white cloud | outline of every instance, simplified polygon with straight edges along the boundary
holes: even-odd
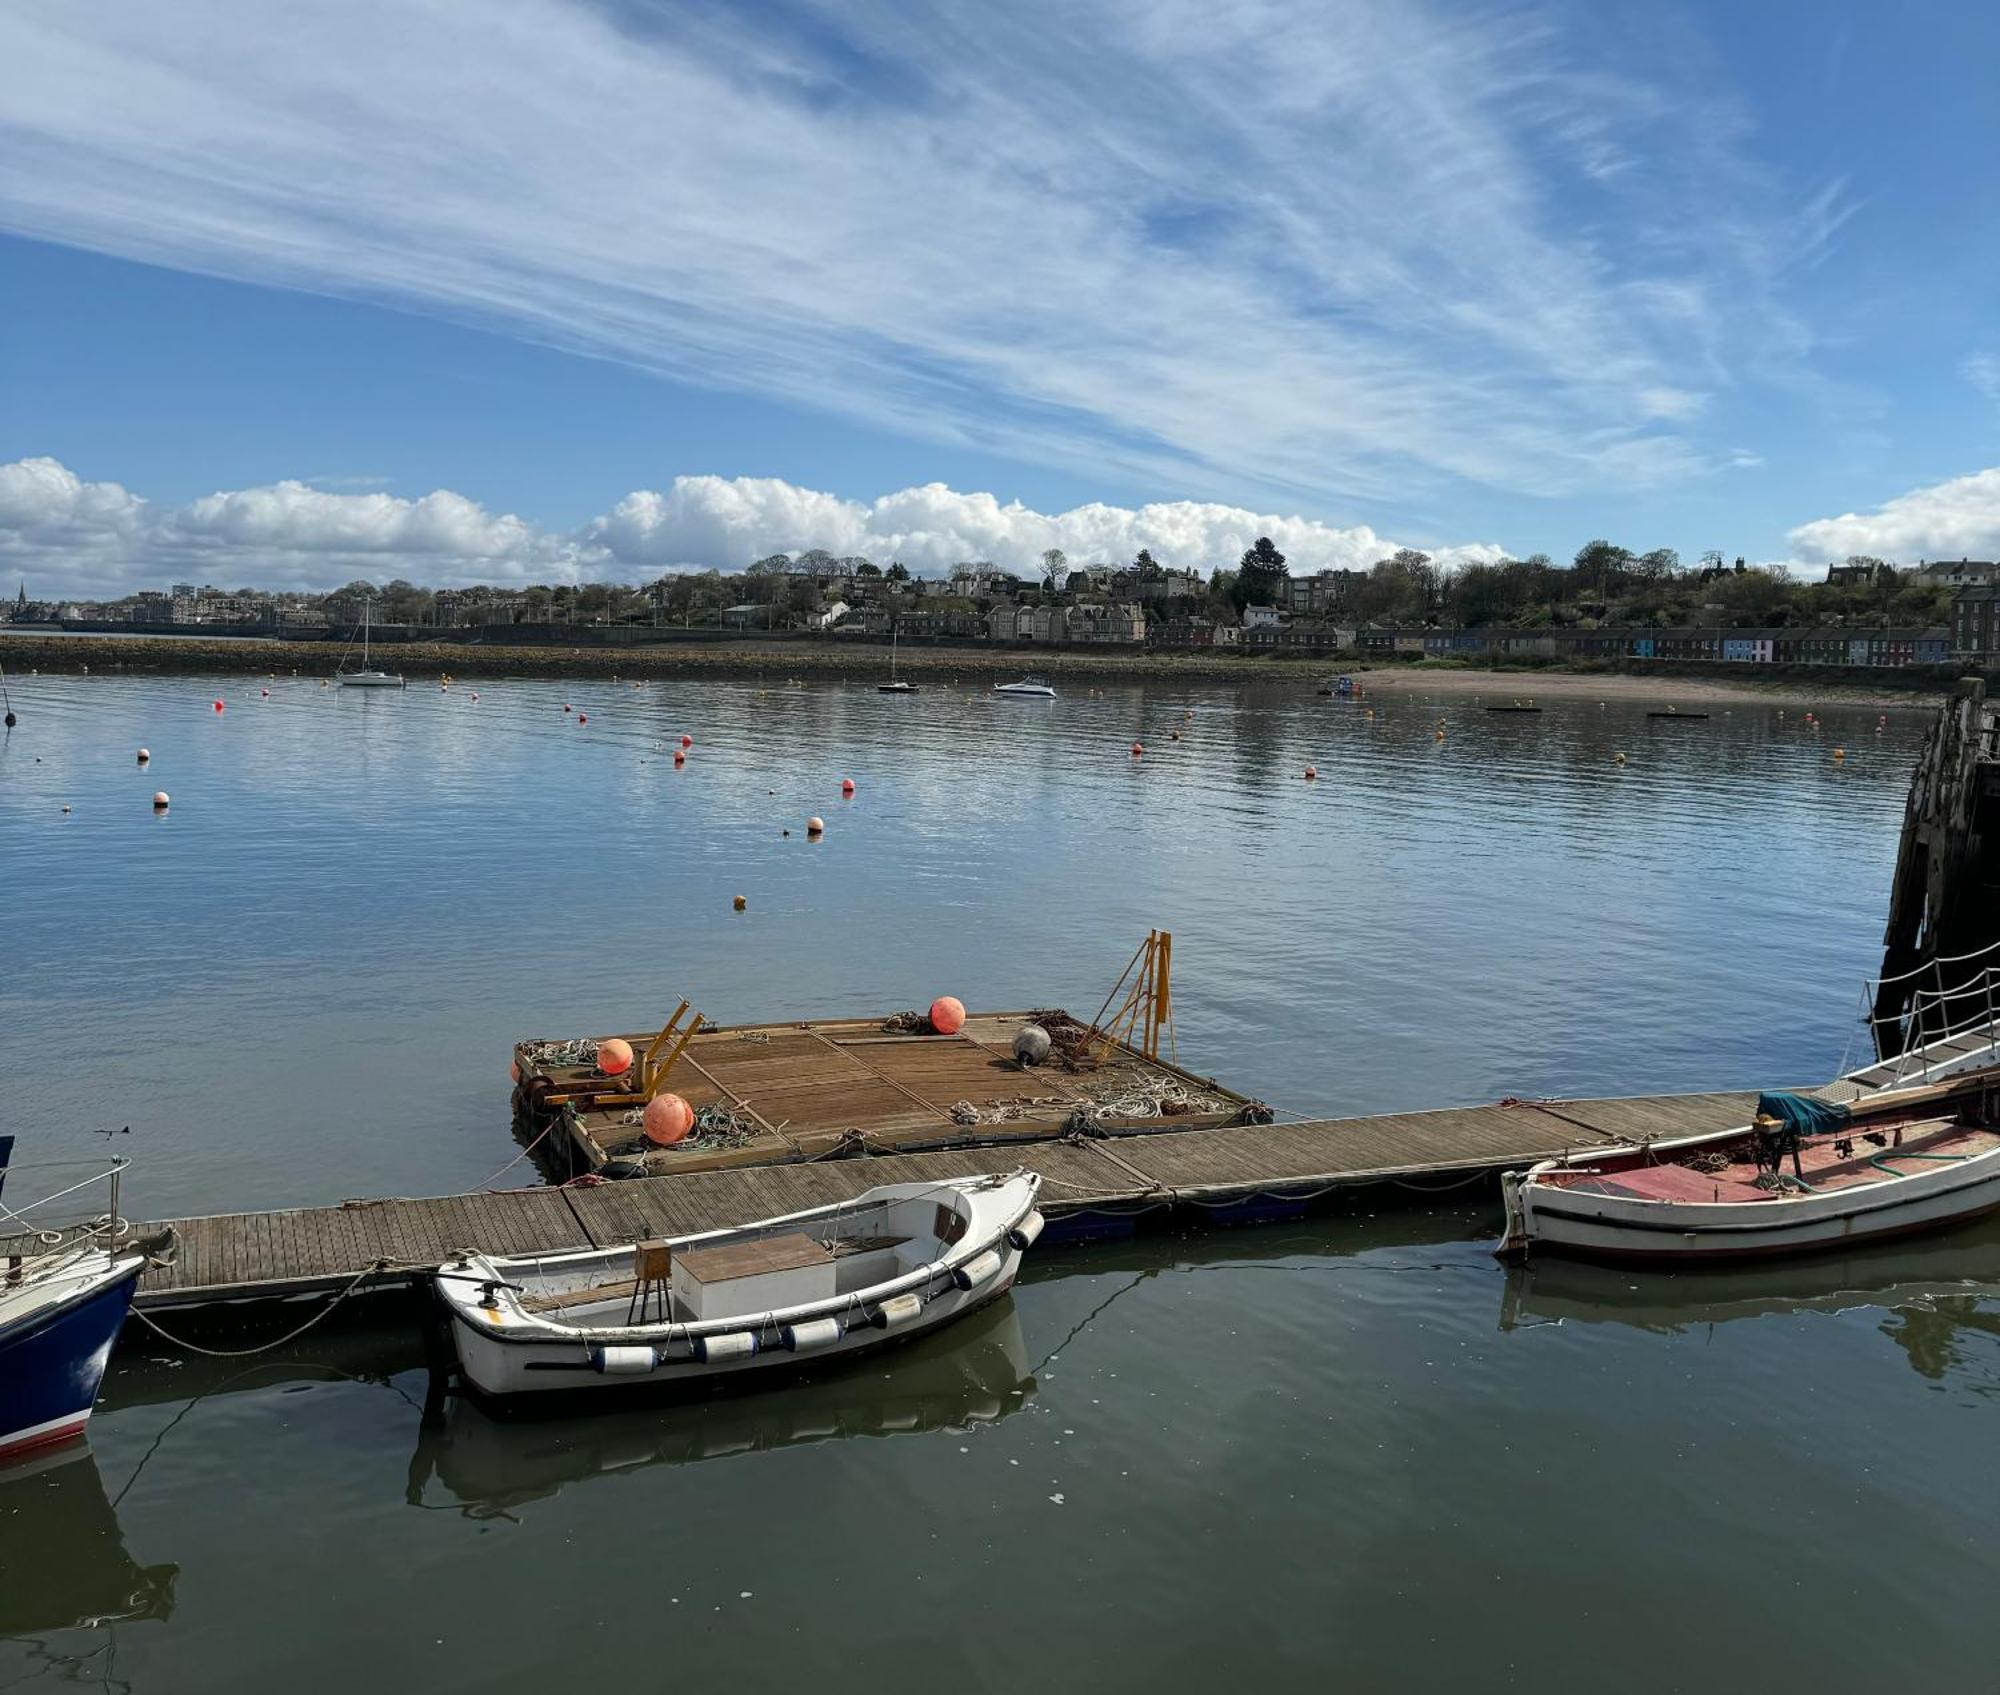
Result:
[[[2000,403],[2000,356],[1990,351],[1980,350],[1969,355],[1961,364],[1961,374],[1981,395],[1990,401]]]
[[[379,492],[339,495],[296,481],[208,495],[179,508],[156,508],[114,483],[88,483],[54,459],[0,464],[0,566],[28,579],[35,598],[107,598],[188,576],[228,586],[326,589],[362,575],[379,581],[399,575],[430,585],[598,579],[640,581],[670,570],[712,566],[731,571],[772,553],[813,548],[903,562],[919,574],[941,574],[960,560],[982,560],[1029,571],[1046,548],[1060,547],[1076,562],[1127,562],[1143,547],[1167,565],[1208,569],[1233,562],[1259,535],[1271,536],[1297,571],[1371,565],[1401,545],[1366,526],[1338,527],[1311,519],[1186,500],[1129,508],[1096,503],[1053,514],[933,482],[862,502],[768,478],[678,477],[663,492],[635,491],[573,533],[551,531],[444,490],[412,500]],[[1430,549],[1446,565],[1504,556],[1497,543],[1468,543]]]
[[[0,11],[0,228],[165,265],[395,303],[928,437],[1053,463],[1092,463],[1201,492],[1320,504],[1457,478],[1537,494],[1642,486],[1714,469],[1707,397],[1804,340],[1777,305],[1783,270],[1839,227],[1841,194],[1786,191],[1739,156],[1748,125],[1693,51],[1612,49],[1530,12],[1450,9],[1420,0],[1275,0],[1224,9],[1196,0],[1111,8],[912,0],[775,15],[760,7],[588,5],[578,0],[323,0],[300,3],[23,0]]]
[[[1887,502],[1869,514],[1851,513],[1804,523],[1789,532],[1789,540],[1802,557],[1821,562],[1858,554],[1905,562],[1921,559],[2000,558],[2000,466],[1911,491]]]
[[[1234,562],[1259,536],[1270,536],[1297,570],[1369,566],[1398,547],[1365,525],[1342,529],[1312,520],[1189,501],[1154,503],[1137,509],[1094,503],[1051,515],[986,493],[960,493],[939,482],[908,488],[864,504],[797,487],[780,479],[677,477],[668,493],[634,493],[586,530],[586,538],[620,563],[665,567],[712,561],[738,567],[768,553],[818,547],[903,563],[921,574],[941,574],[957,561],[986,560],[1015,569],[1031,569],[1045,549],[1060,548],[1075,562],[1127,562],[1143,547],[1166,565],[1207,569]],[[1438,550],[1447,563],[1504,556],[1497,544],[1469,544]]]
[[[495,516],[461,495],[444,490],[413,500],[382,494],[333,494],[296,481],[203,497],[180,509],[156,509],[115,482],[87,482],[53,458],[36,458],[0,465],[0,569],[30,580],[37,598],[102,598],[162,585],[168,577],[195,576],[229,586],[323,589],[362,575],[385,578],[401,574],[433,584],[572,579],[579,573],[578,546],[510,515]]]

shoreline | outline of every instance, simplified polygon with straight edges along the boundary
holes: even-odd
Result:
[[[1564,662],[1476,667],[1456,661],[1375,662],[1314,657],[1185,652],[930,647],[912,644],[896,653],[897,674],[955,682],[970,675],[1001,680],[1028,671],[1101,683],[1189,682],[1317,687],[1331,675],[1351,674],[1371,693],[1507,694],[1511,697],[1660,698],[1933,707],[1948,693],[1955,678],[1934,669],[1859,675],[1849,668],[1786,666],[1751,667],[1710,662]],[[619,647],[486,646],[457,643],[401,643],[377,653],[376,661],[426,683],[436,678],[708,676],[873,683],[888,676],[890,647],[872,642],[761,642],[754,640]],[[0,665],[11,672],[184,674],[281,672],[331,676],[341,654],[335,644],[224,637],[127,637],[0,629]]]

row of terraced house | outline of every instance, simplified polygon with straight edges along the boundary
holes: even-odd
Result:
[[[1696,660],[1729,662],[1890,667],[1947,664],[1975,649],[1955,650],[1952,629],[1731,628],[1727,627],[1554,629],[1387,627],[1254,623],[1247,621],[1240,640],[1245,651],[1271,653],[1355,653],[1370,657],[1453,658]],[[1197,638],[1184,645],[1207,645]]]

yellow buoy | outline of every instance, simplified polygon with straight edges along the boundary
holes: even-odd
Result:
[[[1846,756],[1844,748],[1836,748],[1833,751],[1832,757],[1835,762],[1843,762]]]

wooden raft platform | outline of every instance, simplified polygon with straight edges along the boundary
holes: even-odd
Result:
[[[1013,1060],[1012,1041],[1032,1013],[971,1013],[956,1034],[890,1032],[878,1017],[705,1028],[690,1038],[662,1085],[697,1109],[726,1107],[743,1130],[720,1141],[697,1137],[684,1146],[652,1147],[638,1123],[644,1096],[629,1077],[607,1079],[593,1065],[549,1057],[562,1043],[524,1040],[514,1048],[516,1125],[552,1176],[599,1170],[615,1159],[642,1166],[646,1176],[825,1157],[837,1153],[883,1153],[1054,1139],[1085,1115],[1101,1130],[1211,1128],[1266,1114],[1246,1097],[1105,1034],[1098,1059],[1083,1070],[1052,1062],[1026,1069]],[[622,1037],[642,1057],[659,1039],[652,1032]],[[1164,1117],[1150,1104],[1165,1099]]]
[[[1042,1208],[1055,1224],[1176,1207],[1218,1210],[1264,1197],[1305,1200],[1332,1188],[1388,1180],[1443,1192],[1473,1178],[1583,1148],[1612,1147],[1719,1131],[1748,1122],[1756,1092],[1740,1092],[1529,1102],[1357,1118],[1047,1141],[1029,1145],[724,1169],[569,1188],[539,1188],[428,1198],[348,1202],[340,1206],[174,1220],[179,1246],[173,1265],[146,1273],[136,1299],[144,1307],[193,1306],[342,1289],[365,1273],[364,1284],[407,1284],[463,1247],[510,1255],[624,1244],[643,1238],[694,1234],[851,1198],[877,1184],[1029,1167],[1043,1174]],[[0,1257],[25,1246],[0,1239]]]

